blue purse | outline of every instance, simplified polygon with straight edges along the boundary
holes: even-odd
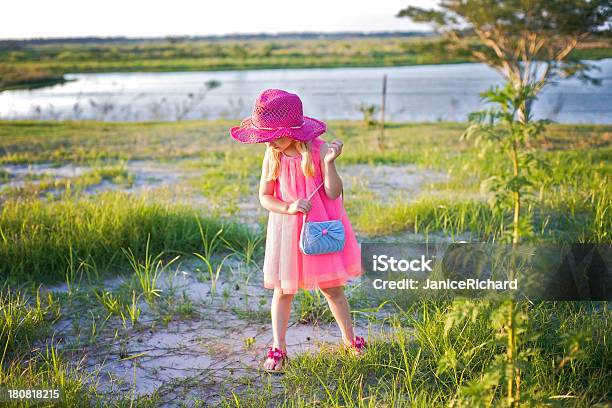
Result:
[[[303,254],[308,255],[314,255],[338,252],[344,248],[345,238],[345,230],[343,225],[341,219],[325,221],[306,221],[307,213],[303,213],[303,223],[300,235],[300,240],[299,247]],[[309,201],[323,184],[322,182],[308,198]]]

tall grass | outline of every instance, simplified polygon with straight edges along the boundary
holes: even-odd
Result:
[[[226,241],[224,243],[227,249],[228,249],[235,255],[242,259],[247,267],[251,266],[259,268],[258,260],[260,259],[263,247],[262,244],[264,239],[263,235],[255,233],[248,235],[246,241],[241,242],[236,245]]]
[[[5,362],[5,357],[9,354],[29,349],[36,339],[47,334],[53,320],[59,316],[59,305],[50,293],[44,300],[38,290],[35,295],[35,299],[9,288],[3,289],[0,293],[0,335],[0,345],[2,345],[0,365]]]
[[[133,278],[137,283],[138,289],[145,298],[150,302],[155,296],[159,297],[161,291],[158,287],[157,282],[162,272],[180,257],[176,256],[164,264],[161,258],[164,256],[163,251],[154,257],[150,252],[150,234],[146,240],[145,252],[142,261],[138,260],[131,248],[121,248],[127,258],[134,273]]]
[[[504,220],[503,215],[491,209],[486,203],[474,201],[459,201],[455,202],[441,199],[429,199],[425,198],[411,203],[407,202],[397,201],[389,205],[372,202],[367,202],[357,210],[352,210],[360,214],[354,219],[360,230],[369,235],[387,235],[407,231],[426,236],[434,232],[441,232],[453,238],[465,232],[469,233],[475,237],[489,237],[494,238],[500,235]]]
[[[216,288],[220,273],[226,260],[232,256],[232,254],[229,254],[222,258],[220,262],[216,263],[211,259],[206,257],[202,254],[197,252],[192,253],[200,260],[204,263],[206,270],[208,274],[206,277],[210,280],[211,284],[211,288],[210,292],[213,299],[216,294]]]
[[[150,196],[136,196],[119,192],[107,192],[93,198],[83,197],[74,197],[56,201],[29,200],[25,201],[7,201],[0,210],[1,239],[0,244],[0,277],[14,281],[32,280],[40,282],[58,282],[64,278],[64,273],[69,267],[69,254],[74,259],[97,265],[99,270],[108,272],[114,268],[123,269],[129,267],[128,259],[121,254],[123,248],[131,248],[135,258],[142,258],[150,235],[148,250],[152,253],[175,251],[188,253],[201,249],[200,231],[195,216],[197,212],[190,208],[182,205],[156,203]],[[245,241],[249,233],[247,229],[236,223],[219,219],[210,219],[198,214],[199,222],[217,230],[223,228],[223,239],[234,244]]]

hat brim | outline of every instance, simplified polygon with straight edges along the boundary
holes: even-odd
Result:
[[[233,139],[245,144],[269,142],[276,139],[287,136],[299,141],[305,142],[313,139],[326,132],[326,124],[319,120],[310,117],[304,116],[304,124],[298,128],[281,128],[270,130],[257,128],[253,126],[251,118],[243,120],[240,126],[232,127],[230,133]]]

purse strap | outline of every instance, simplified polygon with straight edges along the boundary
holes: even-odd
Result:
[[[321,187],[324,185],[324,182],[322,182],[307,198],[307,200],[310,200],[314,195],[320,188]]]
[[[308,196],[307,200],[310,200],[314,195],[324,184],[324,182],[323,182]],[[307,213],[303,213],[303,223],[305,223],[306,219]],[[343,187],[342,189],[341,195],[342,199],[342,204],[343,202]]]

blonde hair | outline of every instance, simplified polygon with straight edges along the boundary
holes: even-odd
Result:
[[[300,153],[302,157],[301,166],[303,173],[306,177],[313,177],[315,174],[315,169],[314,162],[312,155],[311,141],[304,142],[296,141],[292,141],[296,148]],[[270,181],[275,180],[278,178],[280,171],[281,152],[274,149],[270,146],[267,146],[265,154],[268,158],[268,166],[265,181]]]

